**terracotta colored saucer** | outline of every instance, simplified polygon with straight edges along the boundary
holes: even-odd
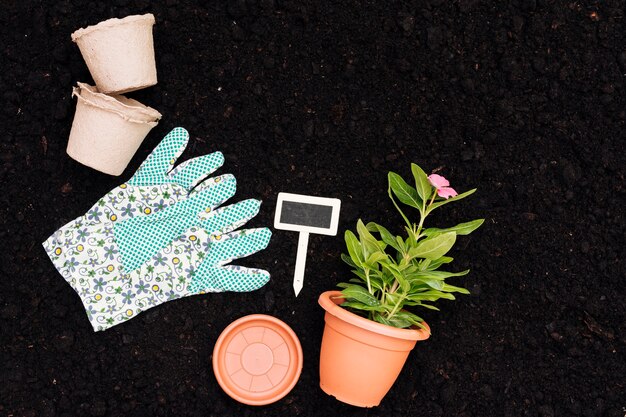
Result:
[[[219,337],[213,350],[213,368],[217,381],[227,394],[241,403],[252,405],[266,405],[279,400],[289,393],[298,381],[303,363],[302,348],[296,335],[290,327],[283,322],[271,316],[257,314],[243,317],[229,324]]]

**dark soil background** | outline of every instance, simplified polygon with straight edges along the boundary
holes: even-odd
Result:
[[[614,0],[590,2],[533,0],[491,1],[465,0],[305,2],[270,0],[234,0],[226,2],[121,0],[97,3],[4,0],[0,12],[1,169],[0,415],[9,416],[244,416],[333,415],[356,416],[624,416],[626,412],[626,325],[624,253],[626,54],[625,2]],[[276,230],[269,248],[244,262],[270,270],[273,279],[261,290],[246,294],[209,294],[168,303],[104,332],[93,333],[78,297],[53,267],[39,244],[61,225],[85,212],[97,199],[129,177],[161,138],[175,126],[187,127],[193,137],[184,159],[221,149],[227,160],[220,173],[231,172],[238,178],[237,200],[260,197],[265,203],[253,226],[271,226],[278,191],[340,198],[343,204],[339,231],[354,227],[358,218],[380,222],[400,233],[402,222],[386,196],[386,174],[390,169],[408,177],[412,161],[448,177],[459,192],[478,186],[477,194],[436,214],[431,225],[445,226],[484,216],[486,225],[469,237],[460,238],[453,252],[456,270],[471,268],[471,274],[453,282],[470,288],[472,295],[440,303],[441,312],[422,311],[433,330],[432,338],[416,346],[396,384],[378,408],[368,410],[347,406],[324,394],[318,387],[318,358],[324,318],[316,298],[350,273],[338,256],[343,250],[343,237],[311,236],[305,286],[297,300],[291,286],[298,234]],[[130,95],[164,114],[121,178],[110,177],[78,164],[64,153],[75,107],[70,91],[76,81],[93,82],[78,50],[69,38],[72,31],[108,18],[151,12],[156,16],[155,39],[159,85]],[[210,364],[213,345],[227,323],[252,312],[279,316],[298,333],[306,362],[299,383],[283,400],[268,406],[254,408],[234,402],[217,385]]]

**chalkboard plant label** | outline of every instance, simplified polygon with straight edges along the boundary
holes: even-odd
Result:
[[[278,229],[299,232],[299,236],[293,284],[295,294],[297,297],[303,287],[308,241],[310,233],[335,236],[337,232],[338,222],[341,203],[340,199],[304,195],[280,192],[278,196],[275,214],[274,227]]]
[[[318,301],[326,311],[320,362],[320,386],[327,393],[346,403],[364,407],[377,406],[396,380],[409,354],[418,340],[426,340],[430,335],[430,328],[422,318],[407,309],[415,306],[438,311],[432,303],[440,299],[455,300],[453,293],[469,294],[466,289],[446,282],[448,278],[466,275],[470,270],[455,272],[439,270],[453,261],[448,255],[459,235],[467,235],[482,225],[485,219],[479,219],[446,228],[425,228],[425,219],[435,210],[449,203],[458,201],[474,193],[476,189],[458,194],[445,178],[436,174],[428,176],[417,164],[411,164],[414,186],[408,184],[399,174],[388,172],[388,195],[404,222],[406,235],[394,236],[387,228],[372,222],[366,224],[358,219],[356,234],[349,230],[345,232],[347,254],[342,254],[342,259],[352,268],[353,278],[337,285],[343,290],[324,292]],[[399,204],[418,210],[419,216],[418,222],[411,222]]]

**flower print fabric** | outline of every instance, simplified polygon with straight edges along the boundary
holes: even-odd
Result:
[[[232,175],[206,178],[223,164],[223,156],[218,152],[189,160],[173,168],[175,161],[184,150],[188,140],[188,133],[183,128],[176,128],[166,136],[129,181],[112,190],[82,216],[62,227],[42,244],[57,269],[80,296],[94,330],[103,330],[133,317],[149,308],[167,301],[198,293],[228,291],[249,291],[259,288],[269,280],[269,272],[262,270],[228,265],[232,260],[255,253],[267,247],[271,234],[268,228],[237,230],[258,213],[261,202],[252,199],[217,208],[235,194],[236,182]]]

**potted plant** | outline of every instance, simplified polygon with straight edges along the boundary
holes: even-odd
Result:
[[[458,235],[466,235],[479,228],[485,219],[478,219],[447,228],[425,228],[425,219],[435,210],[449,203],[460,200],[474,193],[476,188],[458,195],[443,176],[435,174],[428,176],[417,164],[411,164],[415,186],[410,186],[399,174],[388,172],[388,195],[404,221],[406,236],[394,236],[387,228],[372,222],[365,224],[359,219],[357,223],[357,236],[350,229],[344,233],[348,255],[342,254],[342,260],[352,268],[353,276],[349,281],[338,284],[342,291],[330,291],[322,293],[318,301],[326,311],[320,362],[320,386],[327,393],[346,403],[364,407],[377,406],[396,380],[410,352],[418,340],[426,340],[430,335],[430,328],[422,318],[406,308],[417,307],[438,310],[432,303],[442,298],[454,300],[454,293],[470,294],[466,289],[445,282],[448,278],[466,275],[470,271],[450,272],[440,269],[454,260],[447,255],[453,246]],[[419,217],[418,222],[411,222],[398,203],[417,210]]]

